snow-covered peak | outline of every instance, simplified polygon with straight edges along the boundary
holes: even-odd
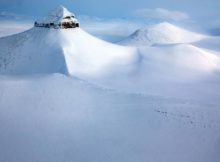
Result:
[[[192,32],[176,26],[167,22],[163,22],[163,23],[156,24],[154,25],[150,25],[142,28],[136,31],[126,39],[120,43],[123,43],[121,44],[140,46],[144,45],[165,44],[169,44],[184,43],[188,43],[198,41],[206,37],[207,36],[198,33]]]
[[[71,19],[75,19],[75,15],[68,10],[68,9],[61,5],[59,6],[54,10],[49,13],[49,14],[42,18],[36,21],[39,23],[47,24],[48,23],[52,23],[57,24],[63,19],[67,17],[70,17]]]
[[[74,16],[75,18],[75,15],[68,10],[68,9],[61,5],[59,6],[55,9],[56,10],[51,11],[50,15],[57,17],[59,17],[63,18],[69,16]]]

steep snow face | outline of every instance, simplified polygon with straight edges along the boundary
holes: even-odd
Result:
[[[0,45],[1,49],[0,54],[0,74],[21,74],[26,75],[24,74],[43,73],[51,73],[58,72],[65,73],[66,69],[65,60],[64,56],[62,54],[62,50],[59,45],[57,41],[55,33],[48,29],[34,28],[30,30],[23,33],[0,39]]]
[[[39,23],[48,24],[50,23],[59,24],[63,18],[68,17],[73,18],[71,19],[78,21],[75,19],[75,15],[69,11],[65,7],[61,6],[58,7],[54,10],[52,11],[46,16],[36,21]]]
[[[166,22],[158,24],[149,26],[148,26],[144,28],[140,29],[135,32],[130,36],[121,42],[120,43],[125,45],[138,46],[148,46],[156,44],[168,44],[181,43],[185,43],[194,42],[202,39],[206,37],[206,36],[189,31],[186,30],[179,27],[177,27],[169,23]]]
[[[70,29],[66,30],[34,28],[23,33],[9,37],[1,38],[0,43],[1,50],[0,53],[0,74],[22,74],[45,73],[60,73],[76,75],[99,75],[103,73],[103,71],[108,71],[108,67],[111,71],[115,67],[125,66],[132,67],[138,59],[137,50],[133,48],[116,45],[97,39],[80,29]]]
[[[92,36],[80,29],[78,29],[73,31],[69,30],[65,31],[61,30],[61,38],[62,42],[61,43],[63,50],[69,74],[76,75],[87,75],[94,76],[110,72],[115,70],[117,71],[121,69],[123,70],[129,69],[133,69],[139,60],[139,56],[136,49],[134,48],[115,45],[105,42]]]

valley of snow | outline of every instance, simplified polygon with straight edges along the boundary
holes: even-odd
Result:
[[[220,61],[220,38],[192,32],[166,22],[144,27],[136,31],[127,38],[115,44],[101,40],[89,34],[81,28],[65,29],[41,28],[35,27],[22,33],[0,38],[0,151],[0,162],[24,162],[35,161],[46,162],[51,161],[64,162],[75,161],[96,162],[100,161],[109,162],[144,162],[148,161],[159,162],[217,162],[220,157]]]

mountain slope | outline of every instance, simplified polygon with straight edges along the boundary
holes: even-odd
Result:
[[[58,72],[67,74],[80,73],[86,74],[95,73],[97,74],[102,72],[103,68],[108,68],[108,66],[114,66],[129,65],[135,62],[137,58],[136,52],[135,48],[130,48],[112,44],[98,39],[90,35],[81,29],[80,28],[63,30],[61,29],[33,28],[32,29],[23,33],[19,34],[10,37],[0,38],[0,45],[1,49],[0,54],[0,74],[22,74],[45,73],[53,73]]]
[[[135,46],[148,46],[156,44],[168,44],[181,43],[185,43],[194,42],[202,39],[207,37],[201,34],[191,32],[166,22],[163,23],[161,23],[154,25],[148,26],[140,29],[134,32],[134,33],[124,40],[119,43],[121,44]]]

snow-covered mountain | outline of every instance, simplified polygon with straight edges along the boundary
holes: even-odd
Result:
[[[119,46],[119,45],[109,43],[94,37],[86,32],[81,28],[59,29],[39,27],[33,27],[33,28],[25,32],[8,37],[0,38],[0,45],[1,49],[0,54],[0,74],[34,74],[39,73],[61,73],[69,75],[77,74],[86,75],[98,75],[104,71],[108,71],[111,67],[130,66],[138,60],[138,56],[135,48]],[[62,9],[57,9],[44,18],[42,19],[45,21],[59,21],[68,14],[73,15],[67,9],[62,7]]]
[[[217,162],[220,157],[219,151],[220,127],[220,90],[220,79],[219,75],[220,65],[220,58],[219,38],[209,37],[184,30],[167,23],[157,24],[148,29],[136,32],[138,39],[129,38],[123,42],[125,46],[109,43],[94,37],[76,26],[67,25],[72,21],[73,14],[64,7],[60,7],[46,16],[33,28],[25,32],[0,39],[0,162],[27,162],[31,161],[60,162],[78,161],[93,162],[140,162],[144,161],[161,162]],[[72,27],[67,29],[58,25],[64,21],[64,27]],[[53,25],[54,21],[59,27]]]
[[[219,64],[220,60],[218,56],[209,51],[190,45],[185,45],[171,44],[171,42],[180,41],[181,38],[165,41],[165,37],[159,37],[156,35],[151,35],[151,39],[158,43],[170,44],[170,45],[155,45],[152,47],[140,47],[139,44],[144,44],[145,40],[139,40],[138,47],[128,47],[136,44],[131,42],[127,42],[127,46],[118,45],[106,42],[95,37],[89,34],[80,28],[64,29],[43,28],[35,27],[22,33],[8,37],[0,38],[0,45],[1,49],[0,54],[0,74],[18,74],[22,75],[29,74],[61,73],[79,77],[84,79],[89,77],[106,76],[111,76],[117,74],[121,77],[121,73],[126,75],[135,71],[142,71],[140,75],[145,75],[152,72],[161,77],[161,71],[159,69],[164,66],[162,75],[166,76],[173,75],[175,76],[181,74],[183,70],[185,74],[191,76],[197,72],[200,74],[204,74],[212,72],[219,69]],[[173,34],[164,33],[172,39]],[[202,35],[195,35],[197,39],[202,38]],[[168,70],[170,69],[176,69],[175,73]],[[193,36],[191,37],[186,34],[186,38],[193,38]],[[171,25],[166,24],[161,24],[166,26],[166,27]],[[172,31],[170,28],[170,32],[175,32],[176,30]],[[181,33],[183,38],[185,33]],[[58,11],[57,15],[61,15]],[[67,12],[66,9],[62,11]],[[172,26],[175,30],[177,28]],[[142,36],[145,38],[146,34]]]
[[[140,29],[134,32],[134,33],[124,40],[119,43],[126,45],[141,46],[148,46],[156,44],[165,44],[184,43],[188,43],[198,41],[207,37],[207,36],[189,31],[176,26],[171,24],[167,22],[163,22],[155,25],[150,25]]]
[[[217,38],[189,31],[166,22],[164,22],[139,29],[127,38],[118,43],[118,44],[132,47],[136,47],[141,55],[144,63],[142,65],[143,69],[151,69],[147,72],[141,72],[147,74],[145,73],[151,74],[155,77],[162,76],[164,80],[166,77],[172,80],[175,78],[178,80],[183,80],[185,81],[190,78],[197,78],[202,74],[211,74],[216,72],[220,70],[220,59],[218,50],[213,50],[212,45],[213,47],[216,43],[212,40]],[[153,76],[148,76],[149,80]]]

